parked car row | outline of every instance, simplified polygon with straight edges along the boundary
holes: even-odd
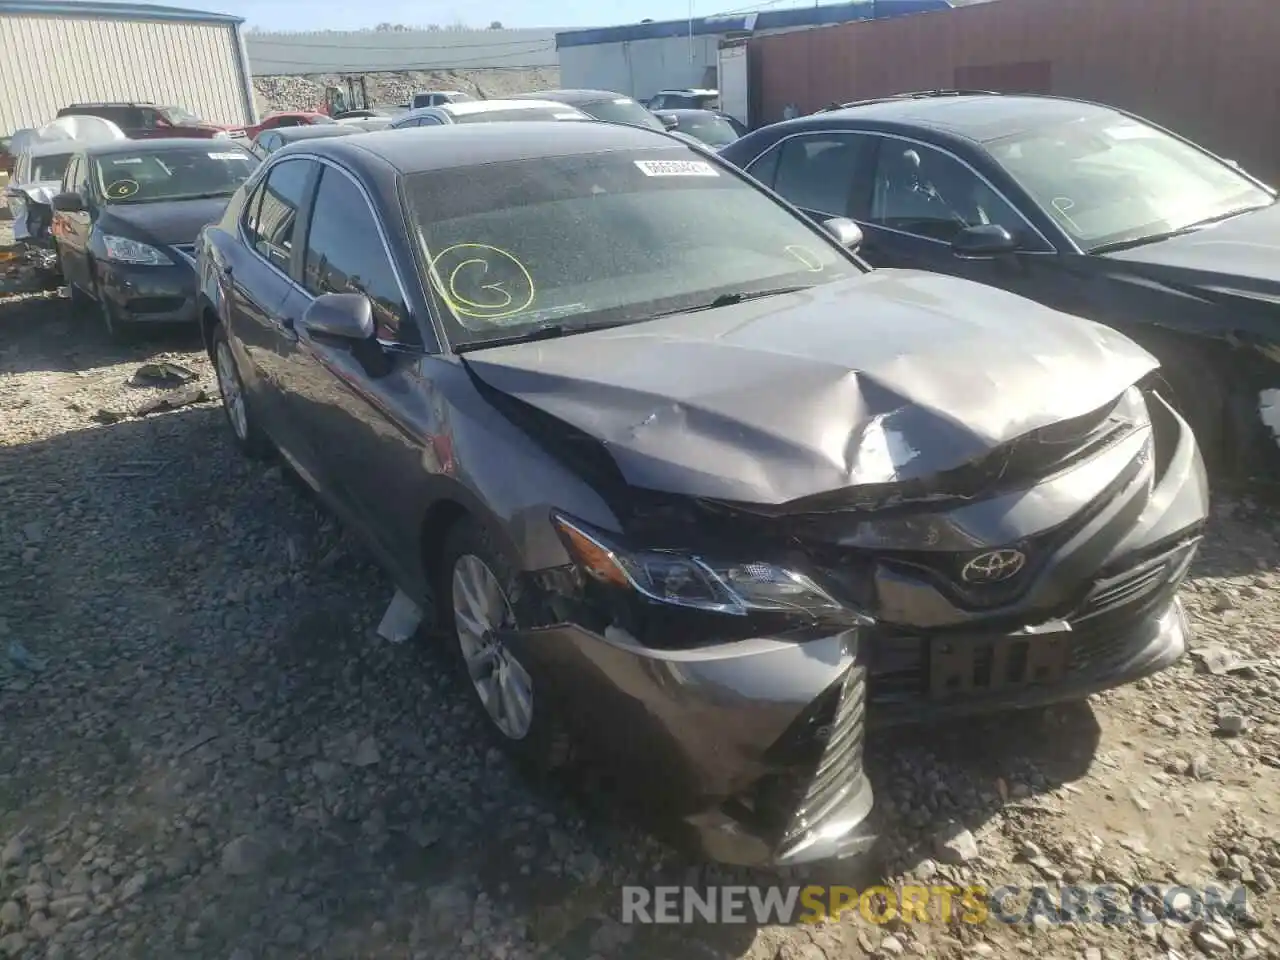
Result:
[[[1242,259],[1263,240],[1275,193],[1202,149],[1126,114],[1055,97],[901,97],[790,121],[740,138],[718,152],[593,91],[553,91],[502,101],[464,101],[417,109],[380,131],[279,131],[295,140],[254,154],[235,142],[154,141],[95,145],[75,155],[54,201],[57,245],[70,286],[115,330],[123,319],[191,317],[200,324],[235,442],[248,457],[279,457],[365,541],[408,601],[451,638],[460,675],[496,742],[534,770],[625,757],[618,775],[679,819],[707,857],[741,864],[795,864],[865,852],[876,838],[862,748],[867,729],[1082,698],[1163,670],[1187,652],[1189,628],[1177,595],[1207,523],[1209,480],[1195,435],[1206,415],[1143,331],[1156,328],[1191,352],[1204,324],[1231,303],[1241,386],[1267,369],[1262,278],[1190,266],[1195,238],[1218,237]],[[1175,249],[1157,263],[1135,253],[1165,242]]]

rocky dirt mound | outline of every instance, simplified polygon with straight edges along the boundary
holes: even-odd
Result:
[[[470,70],[456,69],[379,74],[367,74],[365,81],[372,104],[376,106],[393,106],[408,103],[414,93],[432,90],[458,90],[487,98],[499,98],[513,94],[553,88],[559,84],[559,74],[556,68],[535,68],[503,69],[494,68]],[[253,78],[259,114],[287,110],[312,110],[324,104],[326,88],[331,86],[346,91],[344,75],[333,74],[313,76],[274,76]]]

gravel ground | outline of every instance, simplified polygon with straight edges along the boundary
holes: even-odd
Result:
[[[1015,723],[1002,718],[898,734],[876,745],[870,768],[891,827],[883,862],[823,870],[823,880],[861,885],[879,878],[1000,885],[1038,880],[1249,884],[1250,910],[1220,925],[876,926],[853,914],[822,926],[629,927],[616,922],[622,883],[769,882],[774,877],[693,865],[641,830],[601,786],[534,787],[521,780],[485,739],[437,643],[386,645],[373,635],[392,588],[330,520],[272,466],[250,465],[234,453],[215,401],[133,417],[166,390],[132,384],[143,361],[183,363],[213,395],[212,371],[191,337],[175,336],[127,348],[113,346],[54,295],[0,299],[0,957],[416,958],[631,957],[814,960],[867,956],[1104,958],[1280,955],[1275,886],[1280,877],[1280,666],[1280,522],[1250,502],[1221,503],[1185,597],[1198,632],[1197,654],[1157,679]]]

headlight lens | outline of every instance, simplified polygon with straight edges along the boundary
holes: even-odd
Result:
[[[164,253],[155,247],[127,238],[103,233],[102,239],[107,259],[118,262],[145,265],[170,265],[174,262]]]
[[[859,617],[806,575],[765,562],[727,563],[665,550],[642,551],[623,548],[581,524],[558,514],[552,518],[564,544],[581,570],[595,580],[634,591],[649,600],[697,610],[743,616],[753,612],[798,613],[815,617],[834,614]]]

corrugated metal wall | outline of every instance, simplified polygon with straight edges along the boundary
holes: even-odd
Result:
[[[751,40],[749,54],[758,70],[763,122],[775,122],[790,101],[807,113],[835,100],[842,102],[913,90],[969,86],[1012,92],[1047,92],[1108,103],[1143,115],[1237,161],[1257,175],[1280,184],[1280,2],[1273,0],[999,0],[953,10],[838,26]]]
[[[244,35],[253,76],[262,76],[459,69],[554,67],[558,65],[554,29],[515,29],[511,30],[447,30],[316,32],[249,32]]]
[[[42,125],[53,119],[57,110],[74,102],[139,100],[185,107],[209,122],[243,124],[253,122],[245,107],[240,70],[240,51],[237,32],[232,24],[138,21],[134,20],[0,15],[0,47],[6,82],[0,85],[0,132]]]

